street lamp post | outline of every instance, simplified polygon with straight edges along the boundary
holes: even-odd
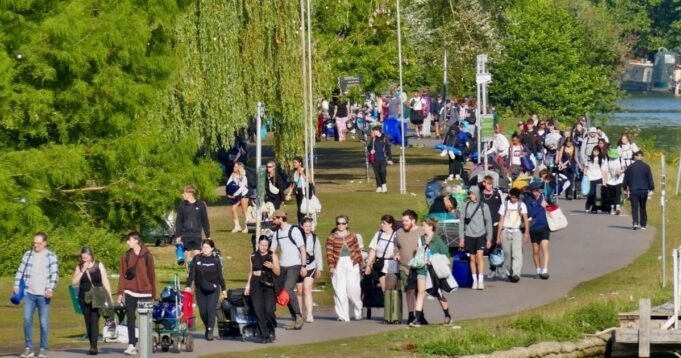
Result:
[[[400,194],[406,194],[406,168],[405,145],[405,134],[404,125],[405,121],[402,101],[403,81],[402,58],[401,31],[400,1],[401,0],[397,0],[397,28],[398,50],[399,81],[399,89],[400,93],[397,94],[399,99],[399,107],[401,140],[400,157]]]

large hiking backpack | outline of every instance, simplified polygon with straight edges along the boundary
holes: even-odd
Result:
[[[425,191],[425,196],[427,204],[430,206],[437,197],[443,192],[444,188],[441,182],[437,179],[433,179],[426,184]]]

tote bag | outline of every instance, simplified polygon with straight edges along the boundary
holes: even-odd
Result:
[[[584,174],[582,178],[581,185],[581,191],[583,196],[587,196],[589,194],[590,190],[590,180],[586,174]]]
[[[549,228],[552,232],[560,230],[565,228],[569,225],[566,217],[558,206],[554,205],[550,205],[546,207],[546,216]]]

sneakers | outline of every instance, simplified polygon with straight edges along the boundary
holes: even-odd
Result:
[[[387,184],[383,184],[381,188],[383,193],[386,193],[387,191]]]
[[[417,328],[422,326],[421,325],[417,320],[414,320],[409,323],[409,327],[413,327]]]
[[[511,275],[513,276],[509,276],[509,281],[513,283],[515,283],[519,282],[520,278],[518,275]]]
[[[231,231],[232,233],[236,233],[242,231],[241,227],[239,226],[241,225],[236,225]]]
[[[473,283],[472,288],[474,290],[478,290],[478,282],[476,279]]]
[[[377,187],[376,190],[377,193],[379,193],[383,191],[382,188],[383,187]]]
[[[647,230],[647,227],[645,226],[641,226],[640,229],[643,230]]]
[[[544,280],[548,280],[549,279],[549,275],[546,271],[546,273],[542,273],[540,276],[540,278]]]
[[[26,347],[24,351],[20,356],[22,358],[32,358],[36,357],[34,352],[33,352],[31,348]]]
[[[453,151],[450,151],[448,152],[450,159],[454,160],[456,157],[456,156]]]
[[[247,227],[245,228],[240,232],[244,233],[248,233],[248,228]]]
[[[36,356],[39,358],[47,358],[47,355],[46,350],[42,349],[40,349],[39,354]]]
[[[123,353],[125,355],[137,355],[138,353],[138,352],[135,346],[130,344],[129,344],[127,348]]]
[[[444,325],[446,326],[451,324],[451,317],[449,316],[445,316],[445,318],[443,324]]]
[[[484,281],[478,281],[477,285],[477,289],[480,290],[484,290]]]
[[[446,179],[445,181],[450,181],[454,180],[454,176],[453,175],[449,175]]]
[[[443,151],[439,154],[441,157],[445,157],[448,153],[448,151],[446,150],[441,150]]]
[[[206,340],[208,341],[212,341],[214,340],[213,331],[209,329],[207,330],[206,331]]]
[[[638,224],[634,224],[632,228],[632,230],[637,230],[639,229],[639,225]]]
[[[299,330],[303,327],[304,323],[303,319],[301,315],[297,315],[295,321],[284,328],[287,330]]]

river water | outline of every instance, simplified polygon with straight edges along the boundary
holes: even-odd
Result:
[[[612,143],[616,143],[621,133],[628,127],[638,125],[641,130],[639,137],[643,140],[654,138],[656,148],[665,151],[668,155],[678,154],[681,149],[681,98],[675,97],[670,92],[650,92],[648,93],[636,93],[630,94],[619,102],[622,110],[608,115],[608,119],[604,127]]]

